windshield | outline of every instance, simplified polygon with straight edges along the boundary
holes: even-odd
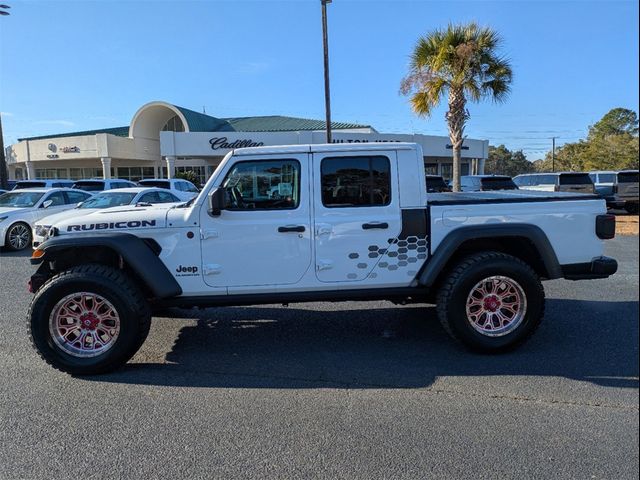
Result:
[[[44,194],[44,192],[29,192],[25,191],[23,192],[8,192],[0,195],[0,207],[13,207],[24,208],[33,207],[40,199]]]
[[[104,191],[104,182],[98,181],[79,181],[74,184],[72,188],[80,189],[86,191]]]
[[[123,192],[104,192],[93,197],[82,203],[79,209],[103,209],[130,204],[137,193]]]
[[[144,180],[139,182],[139,184],[144,186],[147,187],[153,187],[167,189],[171,189],[170,186],[170,182],[166,181],[158,180]]]

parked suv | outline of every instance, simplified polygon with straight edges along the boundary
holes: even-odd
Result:
[[[617,196],[621,199],[625,200],[625,204],[624,208],[630,213],[634,214],[638,214],[639,208],[639,170],[626,170],[618,172],[618,189]]]
[[[22,180],[16,181],[15,185],[12,190],[34,188],[70,188],[74,185],[74,181],[69,179],[42,179],[40,180]]]
[[[121,179],[90,179],[86,180],[78,180],[73,184],[73,188],[91,192],[115,189],[136,187],[137,185],[133,182]]]
[[[481,191],[510,190],[518,190],[517,186],[509,176],[495,175],[466,175],[461,177],[461,190],[466,192]]]
[[[593,182],[587,173],[571,172],[563,172],[559,173],[551,173],[527,174],[519,175],[512,180],[520,189],[555,192],[564,192],[583,193],[594,194],[595,190]]]
[[[426,175],[426,183],[427,193],[433,193],[450,192],[451,188],[447,185],[442,176],[434,175]]]
[[[199,191],[197,187],[187,180],[181,179],[143,179],[138,182],[139,186],[161,188],[169,190],[185,201],[188,201],[198,195]]]

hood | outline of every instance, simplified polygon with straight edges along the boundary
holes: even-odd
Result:
[[[163,206],[140,207],[132,206],[125,206],[93,211],[86,215],[64,219],[55,224],[59,235],[73,234],[75,232],[98,232],[116,231],[136,234],[140,231],[165,227],[167,212],[171,207]]]
[[[99,209],[84,209],[75,208],[63,211],[43,218],[37,221],[35,225],[40,225],[55,226],[56,224],[65,220],[71,220],[88,215],[98,210]]]
[[[10,215],[17,212],[23,211],[27,210],[23,208],[9,207],[0,207],[0,216],[3,216]]]

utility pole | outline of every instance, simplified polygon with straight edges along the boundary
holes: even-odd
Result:
[[[8,175],[5,156],[5,152],[3,140],[3,135],[1,117],[1,111],[0,114],[0,188],[4,189],[8,189]],[[0,4],[0,16],[7,16],[11,14],[7,10],[11,8],[9,5],[4,4]]]
[[[326,143],[332,143],[331,121],[330,98],[329,73],[328,41],[328,35],[327,18],[326,5],[333,0],[321,0],[322,12],[323,43],[324,57],[324,73],[325,95],[326,126]]]
[[[552,137],[552,172],[556,173],[555,172],[555,141],[557,137]]]
[[[8,189],[8,175],[5,154],[3,139],[2,122],[1,117],[1,111],[0,113],[0,188],[6,190]]]

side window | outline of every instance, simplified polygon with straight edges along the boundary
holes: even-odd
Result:
[[[250,161],[236,163],[228,173],[222,185],[227,194],[227,210],[249,210],[260,209],[264,210],[281,209],[294,209],[298,207],[300,199],[300,163],[295,160],[278,160]]]
[[[64,192],[54,192],[47,197],[45,201],[50,200],[52,201],[51,207],[59,206],[67,204],[66,203],[66,199],[64,195]]]
[[[167,192],[156,192],[159,198],[158,203],[165,203],[180,202],[180,201],[174,194]]]
[[[177,190],[180,191],[186,191],[186,186],[185,182],[176,182],[175,185]]]
[[[76,204],[80,202],[84,202],[91,195],[88,195],[78,191],[66,191],[65,194],[67,198],[67,204]]]
[[[390,162],[386,156],[356,156],[352,157],[328,157],[323,159],[321,165],[321,188],[323,205],[327,207],[367,207],[389,205],[391,198]]]
[[[185,191],[193,193],[198,193],[199,191],[196,187],[196,186],[190,183],[185,183]]]
[[[138,202],[149,203],[160,203],[160,199],[158,195],[158,192],[150,192],[141,196]]]

